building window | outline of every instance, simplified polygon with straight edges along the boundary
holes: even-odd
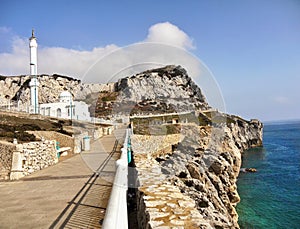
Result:
[[[73,116],[75,116],[75,106],[73,106]]]
[[[57,117],[61,117],[61,109],[59,107],[57,110]]]
[[[70,107],[68,107],[67,110],[68,116],[70,116]]]
[[[50,116],[50,107],[47,107],[46,110],[46,115],[49,116]]]

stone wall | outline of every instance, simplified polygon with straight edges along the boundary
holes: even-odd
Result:
[[[83,138],[89,136],[89,134],[87,131],[79,134],[76,134],[74,137],[74,152],[75,154],[80,153],[83,149],[84,145],[83,140]]]
[[[90,141],[93,141],[98,139],[102,137],[103,136],[111,134],[114,129],[114,126],[100,126],[92,130],[81,132],[80,134],[76,134],[74,137],[74,153],[80,153],[83,149],[84,151],[84,143],[83,138],[88,136],[90,137]]]
[[[166,228],[199,228],[202,226],[209,226],[209,225],[197,210],[195,201],[188,196],[181,193],[181,190],[168,181],[167,177],[160,168],[159,163],[152,158],[141,160],[135,158],[137,162],[138,179],[139,183],[137,194],[137,220],[140,228],[147,228],[145,229],[155,228],[159,226],[163,226]]]
[[[13,144],[8,142],[2,141],[0,141],[0,180],[8,180],[9,178],[10,173],[11,169],[13,152],[15,151],[16,146]]]
[[[181,141],[183,137],[179,134],[165,135],[161,136],[147,135],[136,135],[136,134],[131,136],[131,140],[134,142],[133,149],[136,153],[135,156],[137,157],[140,155],[153,156],[162,153],[163,150],[164,152],[164,149],[171,148],[172,145],[176,144]]]
[[[155,159],[158,158],[167,156],[172,153],[172,146],[177,145],[182,140],[182,136],[178,134],[173,135],[159,136],[135,135],[131,135],[132,149],[134,153],[134,159],[137,171],[138,180],[137,201],[137,215],[139,227],[148,229],[160,226],[164,226],[167,228],[198,228],[201,226],[209,226],[198,211],[196,207],[196,202],[188,196],[181,193],[181,190],[170,182],[167,175],[163,172],[161,167]]]
[[[102,136],[109,135],[111,134],[114,129],[114,126],[100,126],[96,128],[93,131],[92,136],[93,134],[93,139],[96,140],[102,137]]]
[[[38,142],[32,142],[20,144],[16,144],[16,150],[13,154],[12,167],[10,177],[11,181],[12,180],[18,179],[24,176],[26,176],[34,172],[55,164],[59,161],[58,160],[55,141],[45,140]]]
[[[27,131],[27,132],[35,135],[37,139],[42,140],[40,139],[50,140],[54,140],[58,142],[59,143],[59,147],[69,147],[71,148],[70,153],[74,153],[74,138],[70,136],[53,131]]]

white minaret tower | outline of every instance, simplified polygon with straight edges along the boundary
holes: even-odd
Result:
[[[39,83],[37,79],[37,41],[35,36],[34,35],[34,30],[32,30],[32,35],[29,39],[30,55],[30,72],[31,80],[29,84],[30,88],[30,104],[31,106],[30,113],[38,114],[39,112],[38,93],[38,89]]]

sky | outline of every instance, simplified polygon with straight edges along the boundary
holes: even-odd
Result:
[[[78,1],[72,0],[32,1],[0,0],[0,75],[29,75],[29,56],[28,39],[31,35],[31,29],[35,28],[35,34],[38,40],[38,74],[51,74],[56,73],[94,82],[107,82],[107,78],[100,76],[95,78],[87,77],[87,73],[97,64],[103,68],[110,66],[115,63],[124,61],[125,65],[118,65],[119,71],[131,64],[136,65],[147,62],[170,63],[189,65],[196,59],[211,73],[212,81],[216,82],[211,90],[200,78],[195,80],[208,96],[208,101],[214,105],[213,98],[217,87],[224,102],[224,111],[231,114],[237,114],[247,119],[257,118],[263,121],[300,119],[300,0],[230,0],[226,1],[218,0],[205,1],[193,0],[189,1],[169,0],[162,1],[158,0],[146,1],[141,0],[119,1]],[[122,54],[108,66],[105,61],[112,57],[111,53]],[[135,50],[135,54],[131,56],[135,60],[129,61],[124,52]],[[160,44],[153,49],[148,45],[149,41]],[[187,66],[193,77],[194,67]],[[156,59],[148,57],[155,52]]]

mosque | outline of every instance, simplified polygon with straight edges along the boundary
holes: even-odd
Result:
[[[31,79],[29,84],[30,88],[30,107],[29,112],[33,114],[39,114],[53,117],[69,119],[74,120],[91,121],[90,113],[88,109],[88,105],[81,101],[73,101],[72,94],[68,91],[62,91],[59,97],[59,101],[54,103],[39,104],[38,99],[38,95],[39,83],[37,77],[37,41],[34,35],[34,30],[32,30],[32,35],[29,39],[30,57],[30,71]]]

